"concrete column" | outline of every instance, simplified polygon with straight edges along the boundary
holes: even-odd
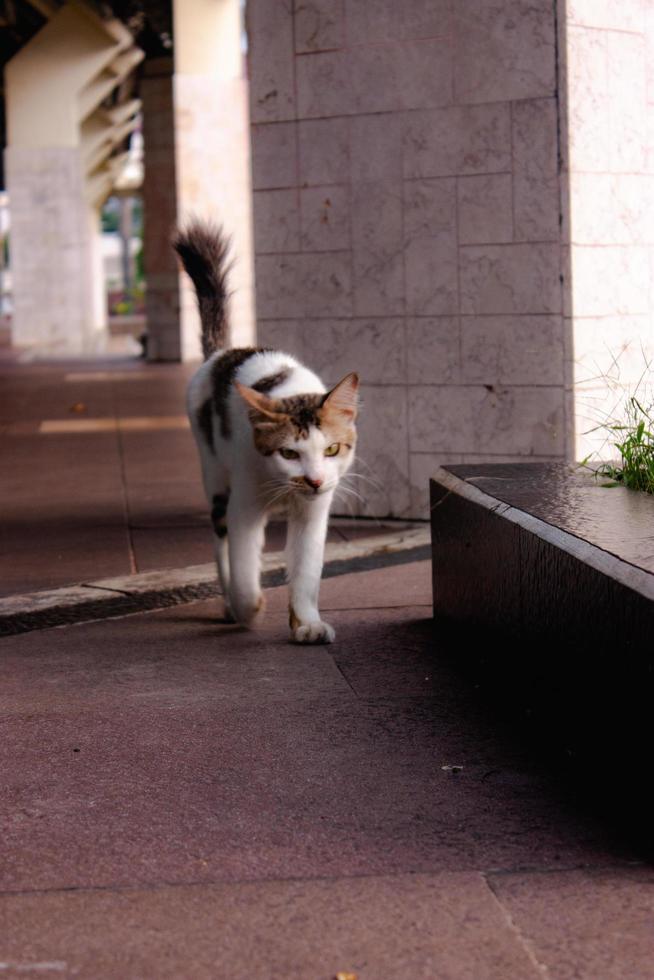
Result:
[[[173,83],[176,133],[176,170],[178,213],[182,220],[191,215],[207,216],[219,222],[232,237],[234,264],[230,280],[232,290],[230,320],[232,327],[231,343],[236,346],[251,344],[255,338],[248,95],[241,46],[240,2],[234,0],[174,0],[175,74]],[[181,343],[183,358],[200,356],[198,317],[188,282],[184,277],[181,292]]]
[[[98,245],[100,205],[110,192],[121,161],[113,150],[133,127],[139,106],[137,99],[108,111],[102,105],[143,56],[125,27],[118,20],[103,20],[82,3],[69,0],[6,66],[5,78],[8,131],[6,166],[11,218],[11,261],[14,307],[12,337],[14,344],[36,347],[39,354],[69,356],[96,352],[103,347],[106,331],[102,272]]]
[[[171,233],[177,222],[177,199],[175,161],[175,137],[172,78],[173,72],[172,59],[158,59],[146,63],[140,89],[143,108],[144,170],[143,193],[144,223],[144,267],[146,279],[146,311],[148,331],[148,359],[181,361],[182,353],[179,321],[180,289],[180,275],[176,259],[170,244]]]
[[[12,340],[15,345],[37,348],[44,355],[74,355],[91,351],[97,338],[90,305],[91,237],[87,206],[83,197],[83,181],[78,150],[74,147],[28,148],[10,147],[6,152],[6,174],[10,196],[11,226],[10,237],[13,303]]]
[[[241,47],[240,0],[175,0],[174,5],[175,61],[164,59],[148,63],[140,88],[144,110],[144,260],[147,286],[148,356],[156,360],[193,360],[201,357],[199,320],[194,293],[186,276],[181,273],[169,243],[174,227],[195,215],[221,224],[232,239],[234,264],[231,278],[231,345],[249,345],[255,338],[248,96]]]

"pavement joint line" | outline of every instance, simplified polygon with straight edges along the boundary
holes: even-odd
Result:
[[[153,892],[167,889],[228,888],[246,885],[255,887],[269,883],[331,882],[419,877],[431,877],[458,876],[462,871],[458,868],[445,870],[433,869],[390,871],[367,871],[339,874],[321,874],[243,877],[192,878],[175,880],[165,879],[124,883],[54,885],[31,888],[0,888],[0,897],[9,898],[31,895],[42,895],[74,893],[139,892]],[[532,865],[498,869],[478,868],[469,869],[469,873],[475,873],[486,879],[516,875],[542,875],[573,874],[580,871],[606,872],[621,871],[632,867],[638,869],[649,869],[649,862],[629,862],[616,860],[612,861],[571,863],[558,867]]]
[[[134,594],[130,592],[130,591],[104,587],[97,584],[85,583],[81,583],[81,588],[90,589],[102,590],[117,595],[123,595],[128,596]]]
[[[204,564],[116,577],[60,588],[0,598],[0,636],[14,635],[34,630],[73,624],[152,610],[209,598],[219,594],[214,562]],[[431,551],[429,525],[423,525],[349,541],[328,542],[325,549],[324,578],[397,564],[429,559]],[[262,563],[262,584],[268,588],[285,584],[285,565],[283,552],[264,553]]]

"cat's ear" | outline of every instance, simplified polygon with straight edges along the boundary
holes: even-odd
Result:
[[[323,401],[323,407],[339,413],[354,421],[358,411],[358,396],[359,378],[357,374],[353,372],[346,376],[328,392]]]
[[[234,386],[237,391],[248,407],[250,419],[254,424],[263,422],[268,423],[281,424],[287,421],[288,417],[285,413],[279,411],[275,401],[266,395],[235,381]]]

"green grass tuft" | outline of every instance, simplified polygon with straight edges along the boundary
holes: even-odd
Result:
[[[605,486],[621,485],[632,489],[654,494],[654,405],[646,407],[633,395],[627,399],[625,422],[620,424],[609,423],[604,426],[612,439],[612,444],[620,455],[620,461],[615,463],[603,463],[595,471],[597,475],[610,480]]]

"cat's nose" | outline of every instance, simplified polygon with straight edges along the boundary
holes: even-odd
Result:
[[[313,479],[305,475],[304,479],[308,486],[312,488],[313,490],[317,492],[323,483],[323,479]]]

